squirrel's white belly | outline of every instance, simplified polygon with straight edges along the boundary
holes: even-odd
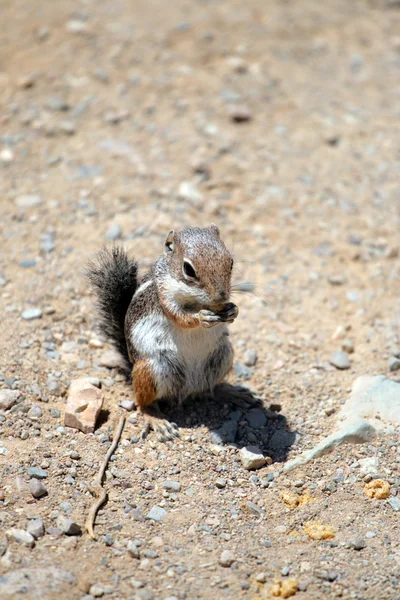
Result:
[[[148,358],[157,379],[158,398],[169,396],[185,397],[191,394],[204,391],[215,385],[212,370],[207,367],[210,359],[220,346],[227,331],[226,326],[221,324],[209,329],[205,329],[201,327],[184,329],[177,326],[163,315],[152,315],[141,318],[133,327],[131,333],[132,344],[141,356]],[[179,370],[184,374],[183,382],[174,372],[175,365],[177,374]]]

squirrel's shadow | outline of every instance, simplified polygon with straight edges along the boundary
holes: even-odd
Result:
[[[175,408],[165,404],[160,406],[170,420],[175,422],[181,428],[196,428],[205,425],[210,431],[210,439],[212,443],[220,445],[233,444],[240,448],[247,446],[257,446],[275,462],[282,462],[286,461],[290,448],[296,441],[296,432],[290,430],[285,416],[279,412],[280,407],[275,404],[267,408],[263,405],[262,401],[256,398],[248,388],[224,383],[217,386],[213,395],[204,395],[188,399],[181,408]]]

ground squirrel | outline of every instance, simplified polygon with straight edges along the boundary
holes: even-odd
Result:
[[[109,337],[131,371],[136,404],[145,417],[144,436],[151,428],[156,432],[160,441],[170,440],[179,435],[177,426],[165,419],[157,404],[158,400],[180,402],[193,395],[210,392],[222,381],[232,367],[233,353],[226,324],[234,321],[238,314],[238,307],[230,301],[233,258],[221,239],[218,226],[212,225],[206,228],[193,227],[169,232],[165,241],[164,253],[139,281],[137,262],[129,257],[122,248],[103,249],[88,267],[88,277],[97,295],[98,307],[103,333]]]

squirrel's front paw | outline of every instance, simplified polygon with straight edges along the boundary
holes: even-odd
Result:
[[[214,311],[204,309],[199,311],[199,317],[200,323],[202,327],[209,328],[214,326],[220,323],[232,323],[238,314],[238,307],[232,303],[227,303],[222,310],[217,313],[213,312]]]
[[[201,309],[198,314],[200,323],[201,326],[205,328],[209,328],[213,327],[217,325],[221,322],[220,316],[210,310],[205,309]]]
[[[217,314],[220,318],[222,322],[232,323],[236,318],[238,315],[238,308],[235,304],[231,303],[226,303],[228,304],[225,304],[222,310],[217,313]]]

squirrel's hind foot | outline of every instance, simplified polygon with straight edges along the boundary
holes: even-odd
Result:
[[[158,441],[163,442],[172,441],[180,437],[178,426],[174,423],[170,422],[162,412],[157,405],[153,405],[146,407],[144,414],[145,423],[141,435],[142,439],[146,439],[146,438],[151,430],[155,432]]]

